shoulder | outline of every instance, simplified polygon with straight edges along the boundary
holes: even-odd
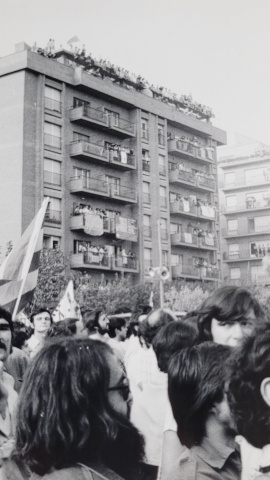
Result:
[[[200,468],[200,465],[196,456],[190,450],[186,448],[181,455],[177,461],[174,465],[170,473],[167,478],[167,480],[206,480],[210,478],[213,480],[216,480],[221,477],[217,474],[212,470],[208,470],[204,468]]]

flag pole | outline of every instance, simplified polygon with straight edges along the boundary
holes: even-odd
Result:
[[[24,262],[22,272],[22,280],[19,292],[13,312],[12,317],[14,321],[17,314],[20,302],[30,266],[31,262],[35,249],[42,226],[49,201],[49,196],[43,200],[42,205],[37,215],[33,233],[31,236],[28,246],[27,251]]]

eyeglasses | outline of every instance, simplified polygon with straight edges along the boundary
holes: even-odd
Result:
[[[130,393],[130,391],[129,384],[124,384],[117,386],[108,388],[108,391],[121,391],[122,395],[124,401],[127,401],[129,397]]]

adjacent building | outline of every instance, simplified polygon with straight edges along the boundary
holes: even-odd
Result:
[[[188,97],[181,98],[146,86],[136,79],[117,74],[111,69],[64,50],[57,52],[51,59],[41,51],[32,51],[24,43],[16,46],[16,53],[0,60],[0,126],[0,220],[4,230],[0,235],[0,242],[3,247],[8,240],[16,241],[34,216],[45,196],[51,197],[46,217],[44,244],[50,248],[61,248],[70,262],[70,267],[88,273],[98,282],[112,279],[116,273],[131,275],[135,283],[149,279],[149,267],[165,265],[173,278],[219,282],[220,258],[216,147],[226,143],[226,133],[213,126],[208,110]]]
[[[222,239],[223,276],[225,282],[240,284],[251,283],[270,284],[270,277],[265,268],[265,257],[270,256],[270,147],[259,143],[246,145],[240,145],[233,148],[226,147],[222,148],[219,155],[220,183],[220,215]]]

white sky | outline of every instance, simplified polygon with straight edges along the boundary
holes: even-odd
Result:
[[[1,31],[0,36],[0,57],[14,53],[14,44],[24,41],[32,45],[36,41],[39,46],[44,47],[50,38],[54,38],[56,45],[65,44],[72,36],[77,35],[86,46],[86,51],[101,57],[143,76],[152,83],[164,86],[180,94],[192,94],[194,99],[211,107],[216,115],[213,124],[226,130],[239,132],[263,142],[270,144],[270,98],[269,94],[270,82],[270,29],[269,25],[270,11],[270,0],[4,0],[0,0]]]

